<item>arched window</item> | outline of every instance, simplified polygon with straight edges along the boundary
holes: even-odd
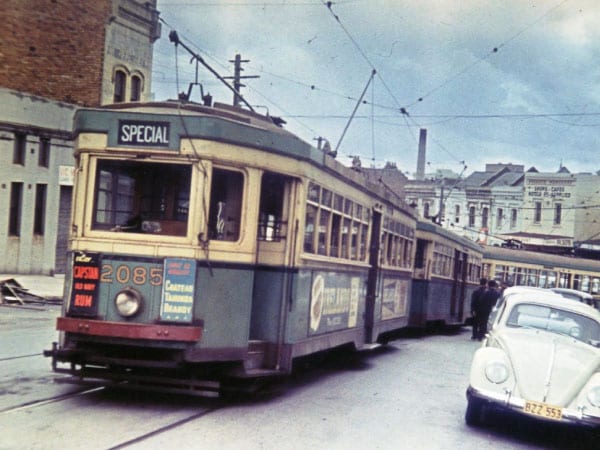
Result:
[[[476,211],[474,206],[470,206],[469,209],[469,227],[474,227],[475,225],[475,217]]]
[[[130,100],[133,101],[138,101],[141,99],[141,95],[142,81],[139,75],[133,75],[131,78],[131,89]]]
[[[481,224],[482,228],[487,228],[488,226],[488,208],[486,207],[485,206],[482,210],[482,220]]]
[[[116,70],[114,78],[114,96],[113,100],[115,104],[116,103],[123,102],[125,99],[126,85],[126,73],[120,70]]]

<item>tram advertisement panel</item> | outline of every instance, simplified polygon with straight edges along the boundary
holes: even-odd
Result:
[[[99,268],[100,258],[98,253],[74,252],[72,272],[72,286],[69,307],[69,313],[74,315],[91,316],[96,316],[98,307],[97,296],[100,279],[100,270]]]
[[[161,320],[175,322],[191,322],[194,299],[194,292],[196,269],[196,261],[187,259],[167,258],[164,262],[164,281],[162,294],[161,311],[160,316]]]
[[[313,335],[326,332],[355,327],[357,322],[361,283],[360,277],[336,273],[314,272],[311,293],[309,334]]]
[[[407,316],[407,304],[409,280],[402,280],[390,278],[384,278],[383,281],[382,316],[383,320]]]

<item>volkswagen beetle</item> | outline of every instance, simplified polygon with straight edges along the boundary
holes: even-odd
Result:
[[[542,420],[589,426],[597,433],[600,428],[600,312],[592,307],[572,299],[568,299],[548,290],[510,288],[499,301],[490,318],[489,331],[481,346],[475,353],[471,365],[465,418],[467,425],[479,425],[485,422],[486,412],[493,409],[525,415]]]

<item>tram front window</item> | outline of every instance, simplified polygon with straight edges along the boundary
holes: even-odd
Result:
[[[106,160],[98,160],[97,170],[93,219],[93,229],[121,232],[149,233],[179,236],[186,235],[187,229],[191,176],[191,166],[185,165]]]

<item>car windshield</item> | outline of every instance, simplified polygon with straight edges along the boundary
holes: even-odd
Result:
[[[544,305],[521,303],[514,306],[511,311],[506,324],[509,327],[522,327],[533,328],[570,336],[581,341],[595,345],[600,341],[600,323],[591,318],[565,310]]]

